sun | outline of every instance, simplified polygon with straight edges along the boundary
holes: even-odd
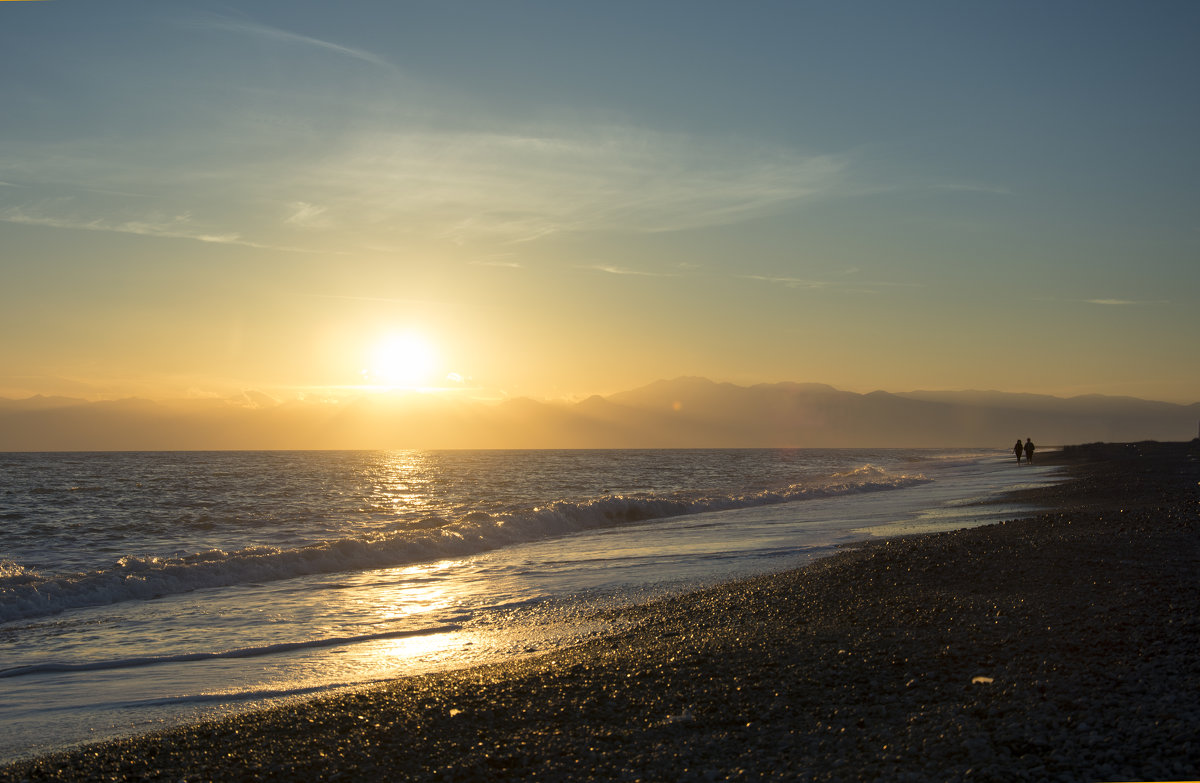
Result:
[[[426,386],[430,383],[436,364],[436,352],[432,344],[421,335],[413,333],[391,335],[379,341],[370,352],[368,368],[364,372],[367,381],[373,385],[394,388],[410,388]]]

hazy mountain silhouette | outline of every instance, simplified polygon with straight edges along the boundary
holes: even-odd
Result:
[[[106,402],[40,397],[0,401],[0,451],[62,450],[263,449],[762,447],[1006,447],[1020,436],[1044,445],[1099,441],[1188,440],[1197,434],[1200,404],[1185,405],[1097,395],[1067,398],[982,391],[937,391],[850,393],[822,384],[778,383],[743,386],[690,377],[661,381],[606,397],[594,396],[576,403],[551,403],[519,398],[493,404],[447,396],[415,394],[369,395],[337,403],[293,401],[279,403],[262,393],[248,392],[234,399],[158,402],[136,399]]]

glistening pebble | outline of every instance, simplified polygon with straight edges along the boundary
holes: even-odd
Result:
[[[831,781],[1015,781],[1183,780],[1200,775],[1200,443],[1095,444],[1068,448],[1058,456],[1072,479],[1025,497],[1053,511],[993,526],[861,545],[796,571],[747,580],[638,608],[635,629],[539,657],[467,670],[400,679],[390,684],[21,762],[0,770],[0,780],[544,780],[699,781],[765,779]]]

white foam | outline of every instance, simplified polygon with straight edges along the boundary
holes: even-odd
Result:
[[[180,557],[124,556],[111,568],[86,573],[46,576],[32,572],[9,560],[0,565],[0,623],[45,616],[70,609],[149,599],[203,589],[280,580],[303,576],[399,566],[473,555],[509,546],[591,530],[617,527],[656,519],[901,488],[929,481],[920,474],[893,473],[870,464],[815,483],[797,484],[781,489],[729,495],[685,496],[605,496],[586,502],[557,501],[528,511],[492,515],[475,511],[454,522],[430,524],[428,520],[401,530],[358,538],[342,538],[290,549],[259,545],[228,552],[216,548]]]

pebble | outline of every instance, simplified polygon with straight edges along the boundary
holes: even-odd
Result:
[[[1200,779],[1200,629],[1195,608],[1200,602],[1200,443],[1183,444],[1095,444],[1065,449],[1060,458],[1072,478],[1059,486],[1021,492],[1015,499],[1054,509],[1005,524],[858,546],[797,571],[761,577],[637,608],[633,629],[521,661],[397,680],[381,686],[48,756],[0,768],[0,781],[49,780],[573,780],[1045,781]]]

